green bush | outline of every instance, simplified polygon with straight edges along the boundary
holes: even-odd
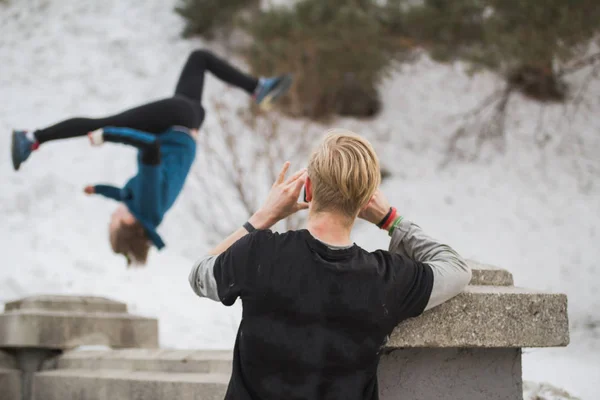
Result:
[[[215,32],[219,30],[230,30],[234,24],[235,19],[239,12],[246,9],[255,7],[259,5],[260,0],[180,0],[175,9],[176,13],[183,17],[186,21],[186,25],[183,32],[183,37],[189,37],[194,35],[198,35],[209,39],[213,38]]]
[[[389,35],[386,27],[378,16],[382,9],[373,0],[302,0],[290,8],[277,8],[261,12],[244,27],[254,40],[246,50],[246,56],[254,72],[262,74],[275,74],[290,72],[295,73],[295,83],[283,104],[284,108],[293,115],[320,118],[333,114],[363,116],[374,116],[380,108],[377,86],[383,76],[389,71],[392,61],[402,53],[399,41]]]
[[[428,49],[433,57],[440,61],[464,60],[470,62],[474,67],[494,70],[505,76],[507,81],[526,94],[541,100],[562,100],[564,96],[564,86],[556,72],[555,63],[567,62],[581,56],[592,39],[600,33],[600,8],[595,0],[550,0],[542,1],[506,0],[425,0],[422,4],[410,8],[401,14],[400,31]]]
[[[228,30],[239,27],[249,34],[249,44],[243,50],[252,71],[259,76],[292,72],[295,76],[294,85],[281,104],[289,114],[319,119],[331,115],[374,116],[381,107],[377,87],[398,60],[403,61],[417,47],[424,48],[438,61],[466,60],[475,69],[490,69],[504,76],[511,87],[539,100],[563,100],[567,91],[556,63],[565,63],[581,57],[591,40],[600,34],[600,7],[596,7],[597,0],[556,0],[536,1],[514,0],[423,0],[417,3],[412,0],[300,0],[290,7],[277,7],[262,12],[258,8],[259,0],[182,0],[176,11],[187,20],[185,36],[197,34],[210,38],[219,27]],[[251,18],[236,19],[240,11],[252,9]]]

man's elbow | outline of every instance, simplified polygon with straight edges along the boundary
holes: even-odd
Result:
[[[462,267],[462,279],[463,289],[469,284],[472,279],[472,270],[470,266],[469,266],[467,262],[461,259],[460,262]]]
[[[453,281],[454,285],[453,289],[454,295],[460,294],[469,284],[472,278],[472,271],[469,265],[463,260],[459,259],[457,263],[455,263],[456,267],[453,273],[454,275]]]
[[[198,295],[197,284],[197,274],[200,263],[196,262],[193,266],[188,277],[189,284],[192,290]]]

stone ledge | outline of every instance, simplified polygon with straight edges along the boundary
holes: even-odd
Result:
[[[101,312],[122,313],[126,313],[128,309],[126,304],[105,298],[94,296],[77,296],[55,295],[38,295],[24,298],[10,302],[5,303],[5,311],[33,309],[38,310],[61,311]]]
[[[0,367],[0,398],[3,400],[21,400],[21,373],[19,370],[11,369],[4,369]]]
[[[211,400],[223,400],[229,380],[229,376],[224,374],[165,373],[113,370],[56,370],[36,373],[34,379],[33,400],[74,400],[87,399],[110,400],[133,399],[156,400],[171,399],[190,400],[194,399]]]
[[[180,373],[212,373],[231,374],[232,351],[191,350],[131,349],[118,350],[82,351],[78,350],[67,352],[56,358],[51,368],[64,369],[84,369],[88,370],[109,369],[120,369],[138,371],[154,371]]]
[[[567,312],[567,297],[563,294],[551,294],[513,287],[483,286],[468,286],[464,292],[447,302],[425,313],[420,317],[404,321],[393,332],[386,346],[387,349],[418,347],[488,347],[492,348],[501,347],[515,348],[520,347],[542,347],[565,346],[569,344],[569,332]]]
[[[124,313],[114,313],[98,312],[90,313],[75,311],[53,311],[24,309],[11,311],[0,314],[0,347],[8,348],[15,347],[43,347],[49,349],[69,349],[84,345],[103,345],[116,348],[130,348],[134,347],[149,348],[158,348],[158,323],[156,319],[146,318]]]
[[[472,268],[472,278],[469,284],[473,285],[510,286],[514,285],[513,277],[511,273],[504,269],[489,265],[480,263],[473,260],[467,260],[468,265]]]

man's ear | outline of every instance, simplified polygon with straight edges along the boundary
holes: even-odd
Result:
[[[305,194],[306,202],[308,202],[312,201],[312,183],[309,176],[306,179],[305,186],[306,196]]]

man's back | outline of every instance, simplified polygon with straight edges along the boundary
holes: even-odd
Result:
[[[381,179],[378,159],[370,142],[351,132],[338,130],[329,132],[311,154],[306,169],[301,169],[286,179],[289,161],[284,164],[264,203],[246,222],[195,264],[189,276],[190,285],[196,294],[230,306],[240,297],[243,303],[243,315],[235,345],[232,375],[226,398],[230,400],[374,400],[378,398],[377,369],[379,354],[386,337],[400,321],[415,316],[450,299],[462,291],[471,279],[470,268],[453,249],[429,237],[416,225],[404,218],[378,189]],[[357,216],[388,232],[391,239],[388,251],[366,252],[351,242],[351,232]],[[306,230],[277,234],[268,230],[275,224],[300,210],[309,208]],[[304,202],[297,202],[304,187]]]
[[[243,238],[231,248],[232,253],[216,261],[214,272],[222,301],[226,303],[239,295],[243,302],[243,315],[234,351],[234,370],[227,397],[233,399],[353,399],[368,400],[377,398],[377,383],[376,374],[380,349],[393,328],[402,320],[420,314],[427,304],[433,283],[431,267],[385,251],[367,252],[356,245],[344,248],[333,248],[317,240],[306,229],[279,234],[268,231],[258,231]],[[237,261],[245,259],[243,265]]]

